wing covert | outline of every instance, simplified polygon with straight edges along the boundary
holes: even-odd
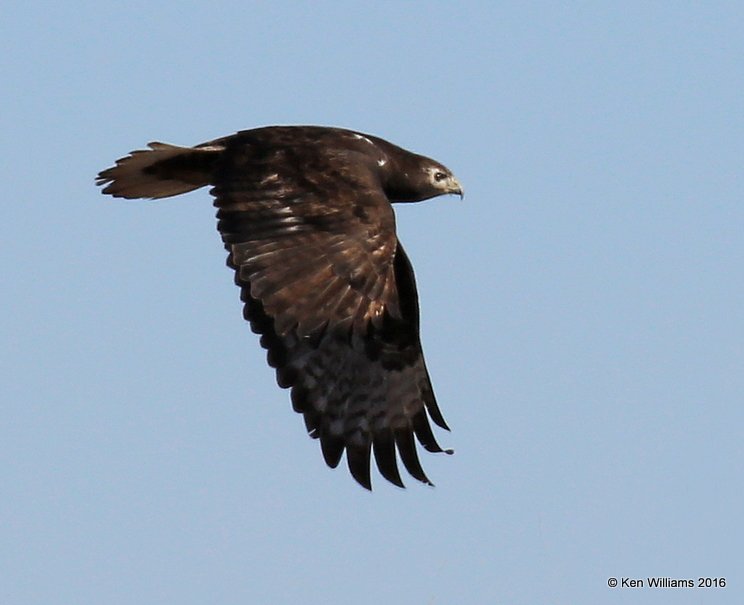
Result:
[[[219,231],[242,282],[250,282],[251,296],[260,301],[281,335],[295,328],[300,335],[311,335],[324,328],[363,330],[368,321],[378,322],[384,308],[397,315],[397,297],[392,266],[396,245],[394,213],[371,171],[364,170],[364,165],[336,154],[321,158],[316,150],[312,155],[313,169],[309,171],[300,149],[279,149],[265,156],[248,146],[243,145],[233,150],[228,146],[213,179]]]

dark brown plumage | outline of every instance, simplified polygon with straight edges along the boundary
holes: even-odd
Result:
[[[244,304],[244,315],[266,350],[280,387],[290,388],[294,410],[303,414],[310,436],[319,439],[326,464],[336,468],[345,450],[350,472],[359,483],[370,490],[370,459],[373,454],[382,476],[402,488],[395,451],[412,477],[430,484],[419,462],[413,435],[428,452],[441,452],[427,418],[448,429],[436,402],[423,357],[419,337],[419,308],[412,267],[396,235],[392,202],[414,202],[449,193],[463,194],[460,185],[450,171],[438,162],[404,150],[376,137],[342,129],[310,126],[279,126],[245,131],[190,148],[151,142],[149,150],[134,152],[97,176],[104,193],[126,198],[164,198],[212,184],[219,228]]]

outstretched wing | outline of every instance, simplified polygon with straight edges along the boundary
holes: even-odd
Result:
[[[219,230],[229,254],[227,263],[236,271],[236,282],[241,288],[245,316],[259,335],[281,387],[291,387],[294,408],[303,414],[311,436],[320,439],[326,463],[335,468],[346,450],[350,472],[360,484],[370,489],[370,458],[373,451],[380,471],[390,481],[402,487],[395,456],[396,447],[407,470],[417,479],[430,483],[419,464],[413,434],[428,451],[442,451],[434,439],[425,410],[439,426],[447,427],[438,409],[423,360],[418,333],[418,305],[412,269],[396,238],[394,214],[374,171],[363,154],[345,149],[292,146],[262,147],[239,135],[228,140],[212,177]]]

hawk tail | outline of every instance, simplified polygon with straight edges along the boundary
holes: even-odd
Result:
[[[100,172],[97,177],[96,184],[104,187],[103,193],[128,199],[147,198],[151,199],[169,197],[197,189],[208,184],[216,162],[224,148],[220,145],[208,145],[193,147],[182,147],[160,142],[152,142],[148,144],[149,149],[133,151],[127,156],[116,161],[116,165]]]

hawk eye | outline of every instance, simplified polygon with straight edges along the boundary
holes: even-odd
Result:
[[[438,171],[434,174],[434,179],[438,182],[446,179],[448,177],[447,176],[444,172]]]

